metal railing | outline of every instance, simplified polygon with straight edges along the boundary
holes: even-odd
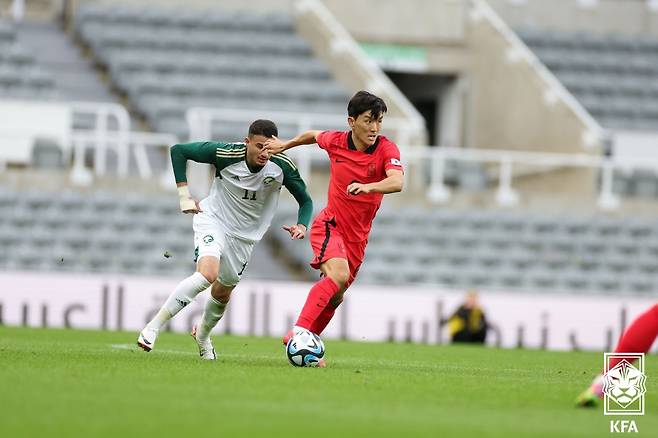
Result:
[[[449,201],[453,190],[445,183],[446,169],[446,162],[451,161],[478,163],[484,165],[490,165],[489,169],[495,168],[491,164],[498,165],[496,197],[497,203],[502,206],[516,206],[519,201],[519,193],[513,188],[514,169],[523,167],[526,172],[528,167],[553,170],[574,168],[597,170],[600,177],[600,184],[597,205],[603,210],[613,210],[620,206],[620,197],[612,191],[616,170],[627,171],[631,169],[649,169],[655,172],[658,171],[658,159],[636,158],[638,159],[606,157],[582,154],[559,154],[502,150],[466,149],[446,147],[431,147],[413,147],[401,148],[403,165],[415,164],[414,169],[419,170],[418,174],[412,177],[418,180],[429,181],[427,197],[431,202],[439,204]],[[423,163],[429,163],[429,166],[422,166]]]
[[[98,158],[105,162],[108,151],[115,146],[117,154],[117,176],[121,178],[127,176],[131,157],[135,160],[138,176],[145,181],[154,177],[153,167],[148,156],[147,148],[160,147],[168,149],[172,145],[179,142],[178,137],[171,134],[140,132],[106,132],[100,142],[97,130],[74,131],[72,135],[73,149],[73,163],[70,175],[71,181],[76,184],[86,186],[92,184],[94,176],[102,176],[106,173],[105,165],[98,166]],[[172,187],[173,175],[171,164],[169,161],[164,173],[160,177],[160,182],[163,187]],[[91,146],[95,151],[94,170],[88,169],[85,165],[85,150]]]
[[[188,109],[186,116],[189,129],[190,139],[212,139],[213,126],[225,122],[235,122],[244,124],[245,134],[249,125],[255,119],[255,112],[251,110],[229,109],[219,109],[197,107]],[[258,117],[268,118],[276,122],[280,126],[293,126],[297,133],[312,129],[330,129],[343,130],[347,128],[346,116],[325,114],[270,111],[258,111]],[[301,175],[306,178],[310,176],[311,164],[315,158],[324,155],[315,148],[297,148],[285,153],[295,158]],[[401,143],[406,143],[409,131],[414,129],[405,119],[390,117],[385,117],[385,131],[390,132],[392,140]]]

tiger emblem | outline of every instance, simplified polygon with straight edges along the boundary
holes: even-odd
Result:
[[[645,383],[646,379],[645,375],[628,361],[624,359],[606,373],[603,377],[603,392],[609,399],[615,402],[624,409],[644,395],[646,391]]]

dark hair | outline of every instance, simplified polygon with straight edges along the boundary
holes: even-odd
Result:
[[[382,114],[387,112],[387,107],[384,101],[379,97],[366,91],[358,91],[350,100],[347,106],[348,116],[356,118],[370,109],[372,117],[379,118]]]
[[[248,136],[251,137],[257,135],[261,135],[267,137],[278,136],[278,131],[277,127],[273,121],[262,119],[258,119],[253,122],[249,127]]]

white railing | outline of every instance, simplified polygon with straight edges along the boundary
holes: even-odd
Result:
[[[92,184],[94,176],[105,176],[105,168],[100,172],[95,159],[94,164],[94,170],[87,169],[84,162],[85,150],[90,146],[95,148],[95,157],[102,157],[104,162],[108,151],[108,145],[121,145],[116,149],[118,163],[117,174],[120,178],[128,176],[128,167],[131,156],[135,161],[139,178],[144,180],[153,179],[154,173],[148,155],[147,148],[158,147],[168,149],[179,141],[177,136],[170,134],[139,132],[105,132],[102,142],[98,142],[98,131],[91,130],[89,131],[74,131],[72,135],[73,147],[73,163],[70,176],[72,183],[85,186]],[[173,179],[170,162],[167,160],[168,165],[165,171],[160,177],[162,187],[171,187]]]
[[[122,105],[113,103],[79,102],[72,102],[68,104],[74,115],[85,115],[93,117],[94,128],[89,130],[71,130],[71,138],[72,168],[70,174],[70,179],[73,184],[85,186],[92,184],[95,176],[101,177],[107,174],[107,159],[109,153],[115,153],[117,161],[116,175],[121,178],[127,177],[129,173],[131,158],[134,159],[139,177],[145,180],[153,178],[154,174],[152,166],[148,156],[147,148],[160,147],[168,148],[180,140],[174,135],[158,133],[138,132],[131,131],[131,125],[129,113]],[[161,184],[165,187],[170,187],[173,180],[171,165],[167,159],[168,164],[165,171],[161,176]],[[85,153],[86,149],[93,149],[93,169],[88,169],[85,164]],[[71,157],[67,157],[67,162],[71,162]]]
[[[598,198],[598,207],[606,211],[619,208],[620,198],[613,192],[614,170],[649,169],[658,172],[658,159],[637,158],[639,159],[604,157],[582,154],[556,154],[499,150],[467,149],[444,147],[427,147],[413,147],[401,148],[404,165],[413,165],[414,170],[419,171],[412,178],[430,182],[427,192],[428,199],[434,203],[444,203],[450,200],[452,192],[445,182],[446,161],[456,161],[478,163],[489,166],[489,170],[498,166],[496,198],[497,203],[502,206],[513,206],[519,203],[519,194],[513,187],[514,169],[523,167],[523,176],[527,175],[528,167],[535,167],[539,170],[577,168],[598,170],[601,180]],[[422,163],[430,163],[428,170]]]
[[[94,118],[95,130],[79,133],[74,130],[72,134],[73,150],[79,149],[81,143],[94,146],[94,172],[101,177],[106,171],[106,161],[108,149],[114,149],[118,158],[118,175],[124,177],[128,175],[128,164],[129,152],[128,135],[131,129],[129,113],[122,105],[111,103],[81,102],[72,102],[68,104],[72,110],[74,116],[90,115]],[[110,128],[113,120],[116,126],[115,130]],[[82,159],[83,155],[78,157]]]
[[[544,100],[549,104],[554,104],[561,101],[571,110],[586,128],[582,140],[583,145],[588,148],[595,146],[602,140],[604,133],[601,126],[543,63],[537,57],[522,40],[518,37],[485,0],[471,0],[472,4],[471,19],[477,21],[484,19],[506,40],[509,46],[506,58],[511,62],[525,61],[546,85]]]
[[[245,136],[249,125],[255,118],[268,118],[272,120],[279,126],[293,126],[296,133],[312,129],[330,129],[343,130],[347,129],[347,116],[275,111],[260,111],[233,109],[218,109],[197,107],[188,109],[186,116],[191,140],[211,139],[213,127],[224,122],[240,123],[244,125]],[[391,117],[385,117],[385,132],[391,134],[391,139],[401,144],[407,144],[410,132],[413,129],[405,119]],[[310,176],[311,164],[315,157],[322,156],[321,152],[313,148],[296,148],[286,153],[295,159],[301,175],[306,178]]]

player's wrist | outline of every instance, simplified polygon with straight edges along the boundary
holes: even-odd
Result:
[[[179,197],[179,200],[181,211],[196,210],[196,204],[190,193],[187,184],[182,186],[178,186],[177,189]]]

